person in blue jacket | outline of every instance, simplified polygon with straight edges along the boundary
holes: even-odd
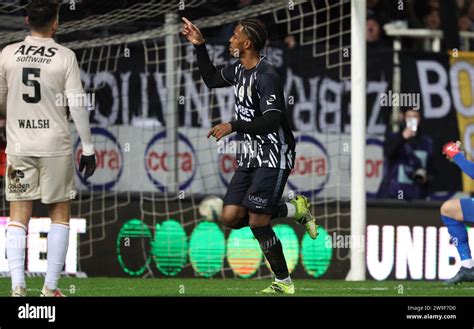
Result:
[[[432,166],[433,150],[433,142],[431,138],[423,133],[420,126],[421,120],[421,115],[420,110],[411,107],[402,109],[404,113],[402,122],[400,126],[399,132],[387,132],[384,144],[384,176],[377,196],[380,198],[394,198],[406,200],[420,199],[424,199],[428,196],[429,185],[433,172]]]

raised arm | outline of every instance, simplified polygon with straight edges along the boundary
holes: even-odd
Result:
[[[206,48],[205,41],[199,29],[187,19],[183,17],[183,28],[182,33],[185,38],[195,46],[197,56],[197,60],[200,74],[205,84],[210,88],[229,87],[227,86],[233,85],[231,79],[225,77],[224,67],[216,68],[211,61]]]

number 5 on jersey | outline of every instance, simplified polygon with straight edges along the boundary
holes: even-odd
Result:
[[[39,81],[34,79],[40,77],[40,68],[23,68],[22,77],[22,81],[25,86],[29,87],[33,87],[33,96],[30,96],[30,94],[23,94],[23,100],[27,103],[38,103],[41,99],[41,87]]]

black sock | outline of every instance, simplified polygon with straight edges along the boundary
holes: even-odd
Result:
[[[270,224],[262,227],[254,228],[251,229],[255,237],[258,241],[263,252],[270,265],[271,268],[275,275],[277,279],[282,280],[288,277],[289,274],[283,251],[281,242],[275,234]]]
[[[272,219],[287,217],[288,211],[288,209],[286,203],[281,203],[276,206],[275,205],[271,215],[271,219],[274,220]]]

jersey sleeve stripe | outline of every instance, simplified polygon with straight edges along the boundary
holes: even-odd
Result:
[[[265,114],[266,112],[273,111],[277,111],[281,112],[281,110],[277,109],[269,109],[265,110],[262,114]]]
[[[227,79],[225,77],[223,73],[223,68],[221,68],[220,72],[223,79],[228,83],[230,84],[228,85],[232,85],[234,84]]]

